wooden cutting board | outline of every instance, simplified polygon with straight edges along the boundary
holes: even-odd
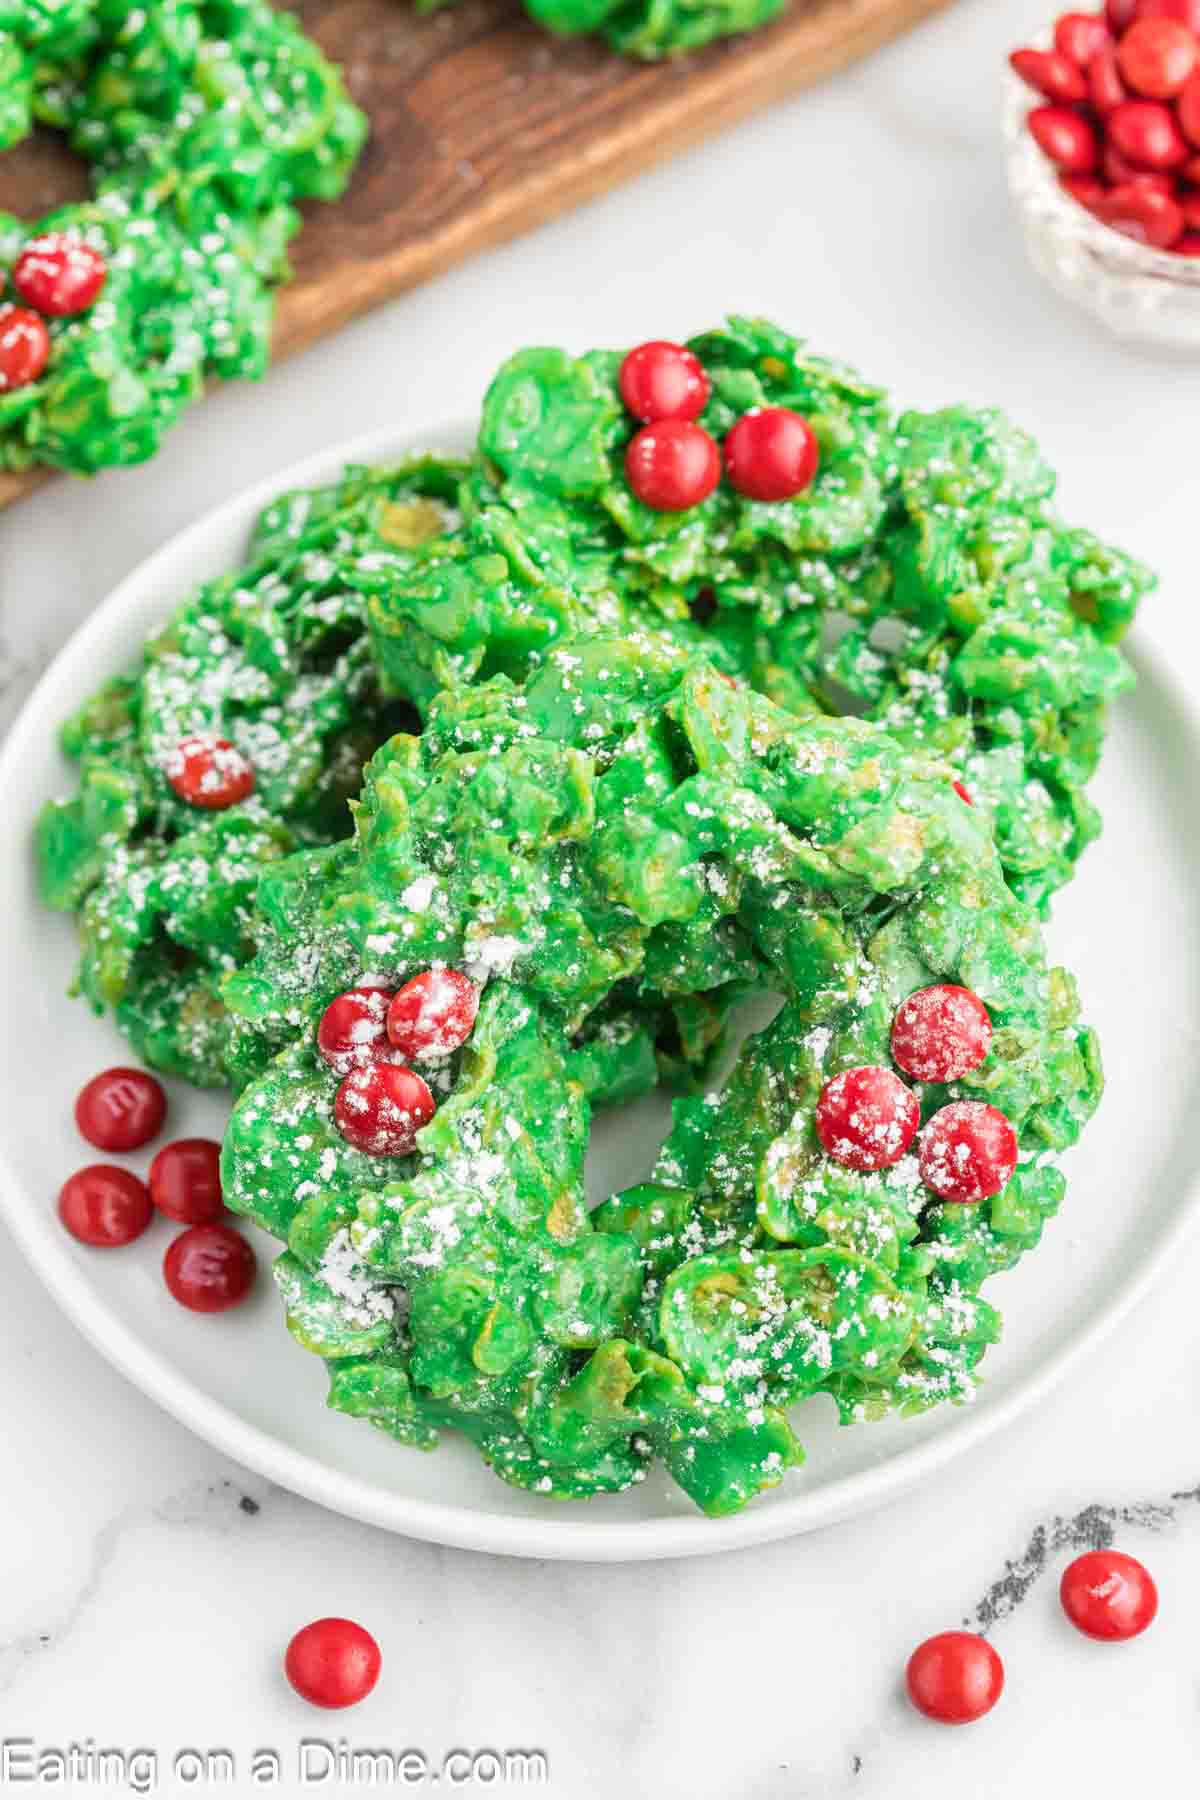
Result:
[[[292,8],[346,75],[349,87],[372,121],[370,140],[348,192],[338,203],[311,205],[292,253],[297,278],[278,296],[275,355],[301,350],[365,311],[476,253],[522,233],[857,59],[944,5],[949,0],[794,0],[784,17],[762,32],[665,64],[630,63],[591,40],[558,41],[529,22],[517,0],[475,0],[423,18],[404,0],[302,0]],[[30,218],[87,191],[86,171],[59,139],[40,135],[0,157],[0,208]],[[45,470],[0,476],[0,507],[26,494],[48,476]]]

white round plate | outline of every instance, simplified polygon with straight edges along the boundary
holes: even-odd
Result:
[[[543,1557],[628,1560],[721,1551],[817,1527],[877,1504],[940,1467],[1037,1400],[1129,1307],[1174,1246],[1192,1211],[1200,1085],[1194,1021],[1200,1014],[1200,945],[1193,900],[1200,887],[1200,828],[1190,783],[1200,758],[1198,716],[1161,663],[1139,654],[1139,690],[1118,706],[1096,791],[1106,832],[1056,906],[1051,949],[1079,975],[1087,1016],[1100,1028],[1108,1069],[1108,1099],[1069,1162],[1069,1198],[1038,1251],[988,1289],[1006,1318],[1005,1341],[989,1356],[981,1394],[973,1407],[841,1430],[823,1397],[797,1411],[808,1465],[729,1521],[704,1520],[658,1470],[630,1493],[563,1505],[505,1487],[452,1435],[430,1456],[404,1449],[362,1423],[324,1410],[325,1369],[287,1336],[272,1284],[264,1277],[251,1301],[229,1316],[206,1318],[183,1311],[167,1294],[158,1269],[169,1232],[161,1222],[123,1253],[88,1251],[63,1232],[55,1213],[56,1192],[69,1172],[94,1157],[72,1126],[73,1095],[95,1071],[129,1057],[117,1032],[66,995],[76,956],[72,922],[39,906],[32,872],[31,825],[44,799],[71,790],[71,775],[55,741],[58,724],[103,678],[133,665],[145,637],[198,582],[237,566],[254,516],[275,493],[332,478],[345,462],[392,458],[417,446],[391,433],[353,442],[286,471],[189,528],[122,583],[63,650],[30,699],[0,756],[0,961],[11,1029],[0,1044],[0,1204],[30,1263],[96,1347],[151,1397],[225,1453],[269,1478],[339,1511],[415,1537],[488,1551]],[[643,1177],[665,1127],[665,1108],[653,1099],[597,1124],[590,1170],[599,1193]],[[171,1084],[171,1132],[220,1136],[227,1102]],[[455,426],[423,440],[453,450],[470,442],[471,431]],[[276,1246],[257,1240],[264,1273]]]

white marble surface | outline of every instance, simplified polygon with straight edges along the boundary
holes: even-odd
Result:
[[[598,1568],[506,1562],[407,1543],[330,1516],[225,1464],[100,1363],[8,1249],[0,1258],[0,1350],[7,1368],[0,1516],[0,1738],[154,1748],[160,1792],[187,1792],[170,1774],[179,1748],[228,1748],[239,1773],[211,1792],[248,1793],[254,1748],[280,1752],[284,1793],[300,1792],[294,1761],[302,1737],[422,1749],[436,1765],[449,1748],[542,1748],[555,1796],[679,1800],[956,1796],[1189,1794],[1200,1749],[1200,1658],[1193,1618],[1200,1568],[1200,1315],[1196,1240],[1168,1278],[1095,1358],[1031,1416],[890,1510],[814,1537],[704,1562]],[[1167,580],[1147,629],[1186,667],[1194,642],[1196,368],[1154,360],[1098,337],[1043,290],[1025,267],[1006,207],[995,112],[1001,54],[1042,15],[1028,0],[963,0],[950,13],[852,73],[586,210],[381,312],[253,389],[219,393],[178,432],[152,469],[52,488],[0,522],[0,647],[12,704],[77,621],[136,562],[201,511],[288,460],[401,415],[417,420],[467,415],[498,356],[521,341],[618,342],[700,328],[726,307],[766,311],[922,403],[1001,401],[1037,434],[1061,471],[1065,507],[1155,560]],[[975,1618],[993,1583],[1047,1531],[1082,1538],[1124,1508],[1115,1537],[1157,1573],[1163,1610],[1147,1638],[1117,1650],[1088,1645],[1061,1621],[1054,1592],[1063,1549],[992,1629],[1009,1674],[1002,1706],[971,1731],[939,1731],[907,1711],[898,1686],[907,1651],[926,1633]],[[383,1641],[386,1675],[369,1703],[341,1718],[307,1711],[282,1684],[278,1656],[293,1628],[328,1611],[362,1618]]]

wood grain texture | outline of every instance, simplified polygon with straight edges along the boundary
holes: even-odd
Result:
[[[403,0],[301,0],[294,8],[308,30],[344,68],[349,87],[371,120],[371,137],[348,192],[338,204],[310,206],[292,253],[297,278],[278,296],[274,354],[298,352],[376,305],[482,251],[517,236],[845,66],[946,4],[948,0],[795,0],[785,16],[762,32],[662,65],[628,63],[592,40],[557,41],[530,23],[516,0],[477,0],[422,18]],[[39,134],[0,159],[0,207],[31,218],[86,191],[86,171],[59,140]],[[46,471],[0,476],[0,507],[41,485]]]

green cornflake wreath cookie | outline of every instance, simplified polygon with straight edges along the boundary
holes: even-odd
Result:
[[[796,712],[861,710],[901,740],[947,758],[991,819],[1010,885],[1039,906],[1063,883],[1100,822],[1084,791],[1098,759],[1107,702],[1132,680],[1117,647],[1151,578],[1144,568],[1084,530],[1063,525],[1051,506],[1055,478],[1031,441],[994,410],[894,414],[882,392],[763,320],[739,319],[690,341],[703,384],[693,416],[715,445],[757,409],[785,408],[803,415],[820,456],[815,476],[795,497],[770,503],[746,497],[724,478],[697,504],[665,513],[638,500],[624,466],[639,423],[621,399],[622,352],[524,349],[502,366],[485,398],[476,463],[463,493],[464,526],[397,580],[381,579],[370,615],[378,661],[394,688],[422,705],[443,685],[499,670],[517,676],[554,641],[584,629],[652,627],[706,646],[720,666]]]
[[[330,1404],[425,1449],[445,1426],[466,1434],[503,1479],[551,1496],[612,1492],[640,1479],[656,1456],[705,1512],[728,1514],[801,1460],[784,1408],[822,1390],[851,1418],[965,1398],[998,1319],[979,1286],[1035,1244],[1064,1187],[1053,1160],[1094,1109],[1102,1084],[1093,1036],[1080,1026],[1070,977],[1047,968],[1035,913],[1009,892],[982,811],[962,804],[946,765],[857,720],[796,717],[728,681],[705,657],[648,637],[594,637],[557,646],[519,688],[502,675],[437,696],[420,737],[397,735],[371,761],[351,840],[266,864],[259,889],[258,955],[224,985],[252,1079],[233,1112],[222,1161],[226,1202],[287,1242],[276,1272],[293,1334],[330,1364]],[[685,1096],[650,1180],[587,1213],[581,1180],[591,1106],[643,1092],[683,1058],[702,1074],[710,1053],[694,1018],[754,991],[782,996],[779,1015],[745,1046],[724,1089]]]
[[[600,34],[617,52],[644,60],[657,60],[694,51],[718,39],[748,33],[768,23],[784,10],[785,0],[523,0],[531,17],[556,35],[566,37]],[[431,11],[453,0],[418,0],[419,11]]]
[[[0,214],[0,264],[14,299],[0,308],[0,467],[52,464],[81,473],[146,459],[208,377],[259,376],[267,366],[273,287],[287,275],[286,245],[300,223],[295,201],[340,195],[365,138],[367,121],[348,99],[338,74],[288,14],[260,0],[152,0],[136,8],[101,0],[10,0],[0,8],[0,149],[18,143],[36,122],[59,128],[93,168],[94,198],[62,208],[35,224]]]
[[[451,504],[462,466],[425,458],[393,469],[352,469],[329,489],[280,496],[255,525],[245,570],[206,584],[145,647],[139,672],[109,682],[62,728],[63,747],[80,766],[77,795],[46,806],[38,826],[42,895],[52,907],[79,913],[82,949],[78,987],[98,1011],[110,1007],[140,1056],[154,1067],[206,1086],[227,1081],[228,1022],[219,984],[250,952],[253,896],[263,866],[302,845],[326,843],[351,829],[347,802],[360,791],[363,764],[404,715],[379,689],[353,573],[381,559],[399,569],[418,543],[455,519]],[[225,763],[225,779],[243,775],[242,799],[213,807],[225,794],[188,794],[195,759],[174,759],[188,745]]]

